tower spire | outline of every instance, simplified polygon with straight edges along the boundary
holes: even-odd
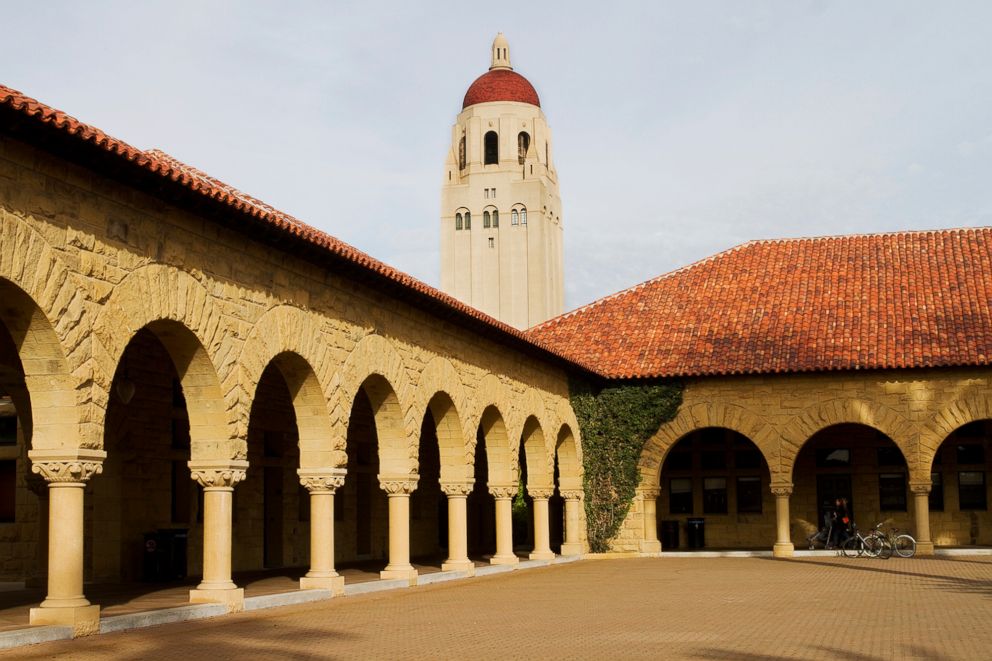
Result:
[[[502,32],[499,32],[495,38],[492,45],[492,57],[490,70],[499,69],[504,69],[513,70],[510,62],[509,47],[508,42]]]

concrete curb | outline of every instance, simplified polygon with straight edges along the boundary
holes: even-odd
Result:
[[[331,599],[333,595],[332,590],[318,589],[303,590],[244,598],[244,611],[251,611],[277,607],[295,605]]]
[[[409,581],[405,579],[392,579],[390,580],[376,580],[353,584],[346,584],[344,591],[345,596],[371,593],[389,590],[411,587]]]
[[[0,649],[8,649],[41,643],[72,639],[73,631],[71,627],[39,626],[0,633]]]
[[[228,611],[226,606],[222,604],[197,604],[157,610],[101,618],[100,625],[100,633],[107,633],[200,619],[214,617],[226,614]]]
[[[417,585],[427,585],[461,579],[469,577],[469,572],[462,570],[456,571],[438,572],[427,574],[418,575]]]

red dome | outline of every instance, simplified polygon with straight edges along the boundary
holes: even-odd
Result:
[[[463,103],[463,109],[476,104],[497,101],[505,101],[526,103],[540,107],[540,102],[536,91],[526,78],[509,69],[493,69],[482,75],[473,82],[466,93]]]

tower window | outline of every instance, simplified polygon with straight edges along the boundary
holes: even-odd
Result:
[[[463,134],[459,142],[459,151],[458,155],[459,159],[459,170],[465,169],[466,165],[466,139]]]
[[[462,230],[463,226],[463,217],[461,213],[457,213],[455,219],[455,230]]]
[[[471,214],[468,210],[464,214],[464,229],[471,230]]]
[[[484,211],[483,220],[483,228],[491,228],[491,216],[489,210]]]
[[[518,211],[514,209],[514,210],[511,211],[511,225],[515,225],[514,226],[519,224],[519,216]]]
[[[526,159],[527,153],[529,149],[530,137],[528,133],[524,132],[520,132],[518,135],[518,164],[523,165]]]
[[[497,210],[493,210],[492,215],[492,227],[494,228],[498,228],[499,226],[499,217],[498,212]]]
[[[495,246],[495,241],[494,237],[489,237],[488,242],[489,240],[489,246],[490,248],[494,248]]]
[[[520,212],[520,217],[522,226],[527,224],[527,213],[526,209],[522,209]]]
[[[498,136],[496,132],[490,131],[484,135],[484,165],[494,164],[498,164],[499,160]]]

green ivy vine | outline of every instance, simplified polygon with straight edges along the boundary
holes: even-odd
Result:
[[[639,477],[637,467],[645,442],[664,423],[674,418],[682,401],[683,386],[676,382],[632,383],[612,383],[598,389],[585,382],[573,381],[570,385],[570,400],[578,421],[582,437],[586,520],[590,551],[606,552],[627,514],[634,497]]]

